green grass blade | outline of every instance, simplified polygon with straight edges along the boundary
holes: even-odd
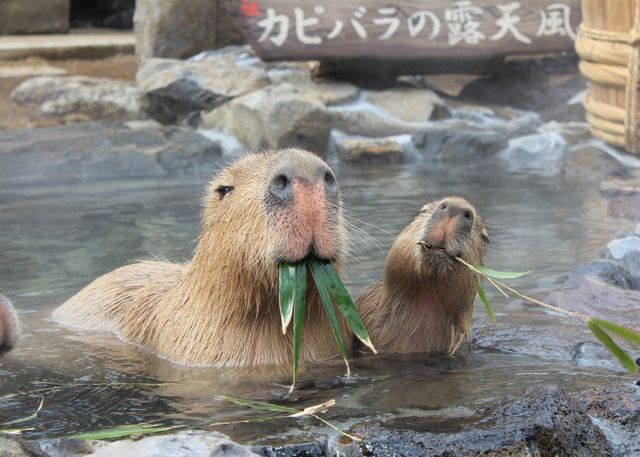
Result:
[[[29,421],[37,417],[38,414],[41,410],[43,406],[44,402],[44,396],[41,400],[40,404],[36,411],[31,415],[30,416],[19,419],[14,420],[2,423],[0,423],[1,426],[13,425]]]
[[[481,265],[472,265],[475,269],[483,274],[492,278],[503,279],[515,278],[520,277],[527,274],[531,272],[532,270],[525,272],[504,272],[491,269]]]
[[[295,292],[295,277],[296,267],[293,265],[281,264],[279,271],[279,299],[283,334],[286,334],[286,330],[291,320],[293,313],[293,307]]]
[[[310,261],[309,266],[322,302],[334,333],[334,336],[338,344],[341,353],[347,367],[347,377],[350,377],[350,367],[338,323],[332,301],[324,278],[318,269],[318,263]]]
[[[478,295],[483,303],[489,316],[494,324],[495,325],[497,325],[494,316],[492,309],[488,301],[485,293],[482,287],[481,286],[477,276],[476,275],[476,279],[477,289]]]
[[[608,321],[596,318],[591,318],[590,320],[595,323],[599,326],[606,329],[624,339],[631,345],[636,349],[640,346],[640,334],[634,331],[618,325],[612,323]]]
[[[290,414],[293,413],[297,413],[301,412],[297,409],[281,405],[276,405],[264,402],[248,400],[243,399],[234,397],[226,396],[221,396],[220,398],[228,401],[240,406],[246,406],[255,409],[264,410],[274,412],[282,412]]]
[[[306,291],[307,287],[306,278],[306,266],[303,262],[296,265],[296,284],[295,297],[293,311],[293,378],[289,393],[293,392],[297,379],[302,331],[306,306]]]
[[[318,276],[326,286],[329,292],[334,299],[336,304],[357,337],[375,353],[377,352],[371,341],[357,310],[339,275],[331,263],[318,261],[317,259],[309,259],[309,266],[316,269]]]
[[[144,425],[126,425],[108,429],[87,432],[74,434],[67,437],[71,438],[89,440],[98,440],[120,438],[139,433],[142,434],[147,434],[167,431],[179,427],[177,426],[152,426],[142,424]]]
[[[637,367],[633,360],[625,353],[593,319],[590,318],[585,320],[586,324],[591,331],[602,343],[623,365],[629,372],[637,372]]]
[[[292,265],[286,264],[280,265],[279,290],[279,297],[281,316],[283,334],[286,334],[286,330],[293,316],[294,302],[301,299],[306,293],[306,266],[302,263],[297,263]]]

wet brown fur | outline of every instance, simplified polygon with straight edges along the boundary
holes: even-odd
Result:
[[[19,322],[14,308],[8,298],[7,298],[2,294],[2,290],[0,290],[0,352],[3,352],[13,347],[17,343],[19,336]]]
[[[467,332],[471,321],[476,285],[474,275],[450,256],[457,255],[471,264],[483,264],[484,246],[488,238],[484,223],[471,204],[460,197],[449,197],[442,200],[425,205],[415,219],[400,234],[392,246],[386,261],[383,281],[365,290],[356,303],[372,341],[378,350],[392,352],[452,351]],[[435,218],[434,213],[443,205],[453,205],[461,210],[461,215],[452,217],[448,215]],[[461,219],[470,214],[473,220],[468,231],[462,230]],[[416,242],[425,242],[437,249],[428,249]]]
[[[298,183],[295,205],[286,209],[269,207],[264,203],[270,177],[278,167],[289,164],[298,168],[303,177],[327,166],[317,157],[306,151],[291,149],[243,157],[213,178],[204,200],[201,235],[192,261],[182,264],[159,261],[146,261],[120,268],[97,279],[53,312],[54,318],[60,322],[85,328],[115,332],[126,341],[151,349],[159,355],[182,364],[205,366],[268,366],[292,363],[292,332],[290,326],[286,335],[282,333],[278,302],[279,262],[301,260],[309,252],[308,237],[313,235],[316,253],[330,260],[339,269],[346,247],[339,190],[337,202],[328,201],[318,189],[321,184],[305,186]],[[315,286],[310,279],[300,358],[302,362],[324,359],[340,353]],[[347,324],[340,318],[341,329],[346,342],[351,339]],[[233,190],[223,196],[220,191],[221,186],[232,186]]]

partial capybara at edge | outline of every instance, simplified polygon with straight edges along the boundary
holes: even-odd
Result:
[[[8,298],[5,297],[0,288],[0,353],[7,351],[17,343],[19,336],[19,323],[16,312]]]
[[[400,234],[391,247],[385,264],[383,281],[365,290],[355,304],[374,344],[379,351],[400,352],[452,351],[468,331],[473,311],[473,302],[477,291],[474,275],[453,257],[459,257],[471,264],[482,264],[488,235],[483,221],[471,204],[463,198],[452,196],[424,206],[414,220]]]
[[[292,330],[283,335],[278,300],[279,264],[303,260],[309,256],[330,260],[338,270],[347,250],[340,191],[333,173],[326,163],[311,153],[297,148],[245,156],[221,171],[212,178],[204,199],[201,234],[192,261],[182,264],[159,261],[146,261],[122,267],[95,280],[53,312],[54,319],[67,325],[114,332],[126,341],[150,349],[159,355],[181,364],[204,366],[251,366],[260,367],[292,363]],[[315,285],[309,280],[300,356],[300,362],[317,361],[340,353]],[[350,341],[352,335],[345,321],[339,317],[344,341]]]

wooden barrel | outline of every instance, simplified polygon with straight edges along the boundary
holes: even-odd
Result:
[[[640,0],[582,0],[582,21],[575,44],[577,52],[581,58],[580,71],[588,81],[589,89],[584,99],[587,120],[590,125],[593,135],[611,144],[624,148],[630,152],[639,153],[640,149],[638,138],[638,84],[640,68]]]

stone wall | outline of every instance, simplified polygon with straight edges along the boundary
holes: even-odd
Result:
[[[69,25],[69,16],[70,0],[3,0],[0,4],[2,10],[0,14],[0,35],[15,34],[64,33],[68,31]]]

